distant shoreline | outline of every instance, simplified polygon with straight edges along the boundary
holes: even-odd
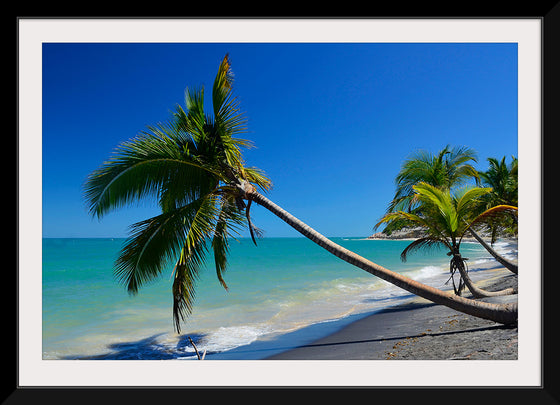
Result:
[[[366,238],[370,240],[414,240],[422,236],[423,232],[421,228],[412,228],[414,229],[405,228],[405,229],[394,231],[389,234],[382,232],[378,232],[373,234]]]
[[[406,229],[402,230],[394,231],[390,234],[386,234],[383,232],[378,232],[371,235],[366,238],[368,240],[404,240],[413,241],[417,239],[422,236],[422,231],[419,227],[414,229]],[[464,236],[461,241],[476,241],[475,237],[469,236]],[[501,240],[512,242],[517,242],[517,238],[498,238]],[[481,235],[484,239],[488,239],[487,235]]]

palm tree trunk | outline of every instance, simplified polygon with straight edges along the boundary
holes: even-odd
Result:
[[[516,290],[512,288],[507,288],[499,291],[495,291],[491,292],[480,288],[474,284],[467,272],[465,267],[464,262],[460,254],[456,254],[452,260],[452,266],[454,265],[458,269],[464,283],[472,294],[474,298],[480,298],[497,296],[508,295],[516,293]]]
[[[515,274],[518,274],[518,265],[510,262],[501,256],[478,235],[473,229],[469,229],[470,232],[475,239],[502,265]]]
[[[339,258],[403,289],[437,304],[443,305],[463,313],[505,324],[517,323],[518,307],[517,303],[497,304],[477,301],[454,295],[416,281],[385,268],[364,258],[333,242],[253,189],[243,188],[244,197],[252,200],[270,211],[304,236]]]

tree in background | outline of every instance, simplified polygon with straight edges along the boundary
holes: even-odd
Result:
[[[518,206],[518,159],[512,155],[510,165],[506,164],[505,156],[499,161],[495,158],[488,158],[489,167],[487,171],[479,172],[480,177],[483,185],[492,188],[492,192],[485,196],[485,208],[488,209],[495,206],[501,205]],[[517,236],[518,231],[517,220],[517,216],[507,215],[509,216],[501,216],[488,223],[492,243],[495,242],[498,236],[512,237]]]
[[[388,206],[386,213],[401,211],[414,212],[418,213],[418,207],[414,202],[414,185],[423,182],[436,187],[450,189],[464,185],[473,180],[478,183],[480,173],[472,166],[471,162],[477,163],[477,153],[472,149],[465,147],[452,147],[448,145],[437,153],[433,154],[423,150],[417,151],[404,161],[395,179],[396,189],[395,194]],[[383,232],[390,235],[394,231],[402,229],[406,224],[402,221],[394,220],[384,228]]]
[[[515,292],[512,288],[496,292],[489,292],[481,289],[474,284],[468,274],[467,259],[461,256],[460,249],[462,239],[469,230],[474,221],[480,222],[487,218],[486,214],[477,215],[484,196],[491,192],[491,188],[467,187],[452,192],[447,188],[436,187],[425,182],[421,182],[413,186],[414,195],[412,200],[418,208],[416,213],[401,211],[387,213],[378,224],[398,221],[407,225],[421,227],[425,234],[411,243],[403,250],[401,257],[404,261],[411,252],[424,248],[443,246],[448,250],[447,256],[451,256],[450,265],[450,279],[452,280],[455,294],[460,295],[465,285],[475,298],[511,294]],[[454,276],[458,270],[460,276],[458,286],[455,285]],[[492,211],[499,211],[495,207]]]

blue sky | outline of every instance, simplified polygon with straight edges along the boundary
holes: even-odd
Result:
[[[435,153],[446,145],[469,146],[478,152],[478,170],[486,170],[488,157],[517,156],[517,45],[484,43],[447,44],[349,43],[272,43],[126,44],[44,43],[43,47],[42,132],[43,237],[126,237],[128,225],[159,213],[156,205],[148,200],[139,206],[115,211],[99,221],[89,216],[82,196],[82,187],[87,175],[104,161],[118,144],[135,136],[148,125],[166,120],[176,104],[183,104],[186,86],[211,88],[220,60],[229,52],[235,79],[234,88],[249,121],[249,131],[244,137],[253,141],[256,147],[245,154],[247,164],[264,169],[275,184],[269,198],[327,236],[368,236],[394,194],[394,179],[404,159],[419,148]],[[265,237],[299,235],[273,215],[258,206],[252,209],[254,223],[265,231]]]

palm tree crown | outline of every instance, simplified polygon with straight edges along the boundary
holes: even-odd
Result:
[[[114,209],[146,197],[156,197],[162,214],[132,225],[130,235],[116,262],[115,273],[131,294],[136,294],[141,286],[158,276],[170,262],[175,262],[173,290],[175,328],[180,332],[180,323],[192,310],[195,282],[209,250],[213,251],[218,280],[227,288],[222,276],[227,264],[228,238],[239,233],[242,226],[248,226],[254,235],[248,209],[239,193],[239,183],[266,190],[272,186],[268,177],[258,169],[246,166],[241,153],[242,149],[252,147],[249,142],[236,136],[246,131],[246,121],[232,93],[232,78],[229,58],[226,54],[219,67],[212,89],[213,116],[204,112],[204,88],[185,91],[185,110],[179,105],[168,122],[150,126],[137,137],[119,145],[110,159],[90,174],[85,183],[85,197],[92,215],[100,217]]]
[[[448,189],[436,187],[425,182],[421,182],[413,186],[414,193],[414,200],[418,205],[419,209],[417,213],[401,211],[387,213],[376,226],[385,223],[390,224],[395,221],[411,226],[419,226],[425,231],[424,236],[417,239],[408,245],[401,254],[401,258],[404,262],[410,253],[419,249],[442,245],[448,250],[448,254],[451,258],[450,265],[451,279],[453,283],[455,293],[459,295],[464,286],[468,286],[475,296],[490,295],[475,286],[468,277],[465,260],[460,253],[460,246],[463,238],[472,225],[486,221],[490,217],[498,215],[502,212],[516,212],[516,207],[506,206],[498,206],[477,215],[480,211],[479,207],[483,204],[482,198],[493,190],[491,188],[473,187],[465,187],[452,192]],[[453,275],[457,269],[460,273],[459,287],[455,286]],[[508,289],[507,293],[514,292]]]
[[[495,206],[501,205],[518,206],[518,159],[513,156],[510,165],[506,164],[505,156],[500,160],[493,158],[488,158],[489,167],[487,171],[479,172],[482,184],[493,189],[484,198],[485,203],[483,208],[488,209]],[[503,215],[492,219],[485,224],[485,227],[489,229],[492,244],[496,240],[499,235],[511,237],[517,235],[517,217],[514,215]]]
[[[499,161],[495,158],[488,158],[489,167],[487,171],[479,172],[482,183],[494,189],[487,197],[488,207],[495,205],[504,204],[518,206],[518,159],[513,156],[510,165],[506,164],[505,156]]]
[[[420,182],[424,182],[433,186],[448,189],[465,184],[468,180],[473,178],[478,182],[479,174],[469,162],[477,162],[477,155],[475,151],[466,147],[451,147],[448,145],[434,155],[425,151],[418,151],[404,162],[395,180],[396,186],[395,196],[389,205],[387,212],[399,210],[407,210],[411,211],[414,207],[413,200],[414,192],[412,187]]]
[[[490,192],[491,188],[467,187],[451,192],[447,189],[436,187],[425,182],[420,182],[412,187],[415,193],[414,200],[421,208],[421,214],[402,211],[391,212],[384,215],[376,226],[382,223],[390,223],[397,220],[404,220],[408,224],[422,227],[426,232],[425,236],[414,241],[403,251],[401,257],[406,261],[407,254],[416,249],[437,244],[443,245],[451,251],[457,250],[465,233],[474,219],[475,207],[480,204],[480,197]]]

